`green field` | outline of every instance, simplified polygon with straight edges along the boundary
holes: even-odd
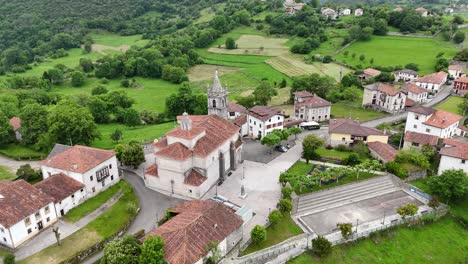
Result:
[[[372,36],[371,41],[362,41],[356,42],[334,57],[335,59],[353,66],[361,65],[364,68],[372,66],[369,59],[374,58],[374,65],[387,66],[391,66],[404,65],[410,63],[415,63],[419,65],[419,74],[428,74],[434,72],[434,68],[436,60],[435,56],[440,52],[444,52],[444,57],[451,58],[456,54],[456,49],[455,45],[449,42],[440,41],[436,39],[430,38],[398,37],[392,36]],[[358,59],[361,54],[365,55],[366,59],[363,63]],[[349,51],[348,57],[344,55],[344,51]],[[352,53],[356,53],[356,58],[352,58]]]
[[[451,96],[441,104],[438,105],[434,108],[440,110],[445,110],[445,111],[457,114],[461,114],[459,111],[458,105],[462,103],[464,99],[461,97],[459,97]]]
[[[450,217],[445,217],[440,220],[432,224],[406,228],[402,227],[392,232],[387,237],[363,240],[353,243],[333,247],[332,254],[326,258],[320,259],[309,254],[305,253],[287,263],[292,264],[327,263],[386,263],[390,264],[397,263],[465,263],[467,255],[468,243],[468,231],[463,228]]]
[[[17,160],[39,160],[44,158],[48,155],[47,154],[30,148],[28,146],[16,144],[7,144],[9,145],[4,145],[0,146],[0,154],[9,158]]]
[[[113,47],[118,47],[123,45],[130,46],[141,46],[139,47],[146,45],[149,41],[150,40],[142,39],[142,35],[123,36],[105,32],[94,32],[89,34],[88,36],[90,36],[93,40],[95,44],[96,44]]]
[[[367,109],[361,108],[359,100],[353,102],[341,101],[343,102],[334,103],[331,108],[331,114],[333,118],[348,118],[357,119],[357,117],[361,123],[365,121],[370,120],[381,117],[387,115],[387,114],[383,112],[379,112]]]
[[[2,166],[0,166],[0,181],[3,180],[8,179],[8,180],[16,178],[16,176],[9,168]]]

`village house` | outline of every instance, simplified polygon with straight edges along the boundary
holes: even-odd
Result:
[[[358,75],[359,78],[363,80],[367,80],[371,78],[375,77],[381,74],[381,71],[374,69],[370,68],[366,68],[368,69],[363,70],[363,73]]]
[[[463,117],[459,115],[455,114],[442,110],[435,110],[431,108],[422,106],[417,106],[411,108],[407,110],[407,119],[405,129],[405,133],[409,131],[424,134],[436,136],[440,138],[451,138],[451,137],[459,134],[458,127]]]
[[[402,86],[401,90],[407,95],[407,98],[417,103],[418,104],[422,104],[427,102],[428,100],[428,92],[427,90],[412,83],[406,83]]]
[[[321,12],[322,16],[323,16],[330,19],[334,20],[336,19],[338,15],[337,12],[333,9],[326,7],[325,8],[321,8]]]
[[[441,148],[439,152],[440,156],[440,161],[438,171],[438,175],[442,174],[445,170],[456,169],[462,169],[466,173],[468,173],[468,143],[462,139],[458,140],[452,139],[444,139],[443,143],[444,147]]]
[[[432,147],[436,147],[437,146],[439,137],[434,135],[424,134],[416,132],[408,131],[406,131],[404,135],[404,140],[403,149],[407,150],[411,148],[421,149],[423,146],[427,145]]]
[[[228,105],[227,110],[228,114],[227,118],[231,120],[233,120],[237,118],[243,114],[247,113],[247,109],[243,106],[239,104],[231,102],[228,102]]]
[[[397,89],[390,84],[380,83],[373,83],[375,84],[366,85],[364,91],[363,101],[362,105],[365,107],[370,107],[381,110],[391,113],[396,113],[402,111],[404,111],[406,103],[406,94],[402,91]]]
[[[0,182],[0,244],[13,249],[20,245],[57,221],[56,211],[54,209],[54,199],[33,186],[24,180],[11,181],[4,180]]]
[[[442,72],[432,73],[432,74],[421,77],[418,78],[414,80],[414,83],[419,86],[426,89],[430,92],[434,93],[438,93],[438,92],[447,81],[448,74],[444,72],[440,71]]]
[[[248,110],[248,119],[249,133],[251,137],[257,138],[261,138],[269,134],[275,130],[282,130],[284,123],[284,114],[281,113],[281,111],[269,106],[254,106]]]
[[[448,71],[449,77],[453,78],[453,79],[461,77],[465,77],[467,75],[464,73],[464,69],[463,65],[457,64],[453,64],[448,66]]]
[[[86,200],[87,195],[84,189],[85,185],[62,173],[60,173],[51,176],[34,185],[37,189],[48,195],[54,199],[54,206],[56,213],[58,217],[64,216],[68,211],[77,206]]]
[[[398,12],[402,12],[403,10],[403,8],[401,7],[397,7],[393,9],[393,11]]]
[[[423,7],[419,7],[414,10],[419,13],[420,13],[422,17],[427,17],[428,15],[428,10]]]
[[[164,257],[167,262],[173,264],[187,264],[191,263],[198,264],[206,263],[207,260],[212,254],[210,247],[211,243],[216,243],[221,258],[227,255],[239,242],[242,238],[243,232],[243,219],[231,209],[222,203],[208,200],[194,200],[188,201],[167,210],[173,216],[170,220],[148,233],[143,240],[150,236],[154,237],[161,236],[164,242]]]
[[[179,119],[180,126],[166,133],[166,137],[154,144],[155,161],[151,161],[152,165],[145,170],[145,183],[147,187],[169,195],[177,195],[182,197],[199,199],[213,186],[224,179],[226,174],[237,168],[238,164],[242,159],[242,142],[239,132],[240,128],[231,122],[216,115],[208,115],[190,116],[185,112]]]
[[[362,16],[363,14],[363,9],[359,8],[355,10],[354,15],[357,16]]]
[[[397,150],[396,150],[391,146],[389,144],[377,141],[373,142],[371,142],[367,143],[368,148],[371,156],[385,164],[388,162],[394,161],[396,156]]]
[[[341,144],[346,145],[352,145],[358,142],[368,143],[371,142],[377,142],[388,143],[388,135],[376,129],[363,126],[358,121],[350,119],[334,119],[329,121],[329,144],[332,146],[336,146]]]
[[[341,9],[339,13],[341,16],[347,16],[351,15],[351,9],[347,8],[343,9]]]
[[[21,119],[18,117],[13,117],[9,120],[9,124],[12,126],[15,133],[15,136],[18,141],[22,141],[22,136],[20,132],[21,126]]]
[[[305,4],[303,3],[297,3],[293,0],[286,0],[283,5],[286,14],[293,15],[295,14],[302,9]]]
[[[392,72],[393,76],[394,74],[395,80],[396,82],[401,81],[405,82],[409,82],[415,80],[417,77],[418,79],[418,74],[416,71],[409,69],[403,69],[401,70],[397,70]]]
[[[120,180],[115,152],[110,150],[105,150],[88,147],[87,146],[75,145],[56,155],[49,157],[40,163],[42,172],[43,178],[46,179],[54,175],[62,173],[67,176],[83,184],[86,194],[86,198],[92,197],[102,191],[115,184]]]
[[[331,103],[320,97],[315,94],[310,93],[306,91],[299,91],[294,93],[294,99],[295,119],[301,119],[305,121],[312,121],[319,122],[329,120],[331,112]]]
[[[468,92],[468,77],[460,77],[454,80],[453,89],[456,95],[457,94],[463,95]]]

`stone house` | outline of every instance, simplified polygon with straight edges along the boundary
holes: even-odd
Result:
[[[364,93],[362,106],[366,107],[370,107],[381,110],[391,113],[396,113],[402,111],[404,111],[406,103],[406,94],[401,90],[396,89],[393,85],[382,83],[373,83],[375,84],[366,85],[364,88]]]
[[[301,119],[305,121],[312,121],[319,122],[329,120],[331,112],[331,103],[320,97],[314,94],[310,93],[306,91],[299,91],[294,93],[294,99],[295,119]]]

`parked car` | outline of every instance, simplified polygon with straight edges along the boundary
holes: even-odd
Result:
[[[288,150],[285,146],[281,145],[277,145],[275,148],[276,151],[282,152],[284,153],[288,151]]]

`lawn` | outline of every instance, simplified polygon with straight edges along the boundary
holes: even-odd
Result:
[[[188,74],[189,80],[192,82],[196,82],[208,80],[209,81],[213,81],[215,71],[218,70],[219,76],[225,75],[226,74],[233,73],[237,72],[243,68],[235,67],[229,67],[216,65],[200,64],[196,65],[189,69]]]
[[[16,178],[16,176],[9,168],[2,166],[0,166],[0,181],[6,179],[10,180]]]
[[[360,123],[365,121],[370,120],[381,117],[387,115],[386,113],[371,110],[360,107],[360,98],[355,102],[350,102],[344,101],[338,102],[333,104],[331,108],[331,116],[334,118],[346,118],[359,119]]]
[[[69,222],[73,223],[79,220],[83,217],[89,214],[94,211],[116,194],[122,187],[118,184],[112,186],[106,190],[91,198],[87,200],[82,204],[74,208],[67,213],[63,218],[65,220]]]
[[[288,169],[288,172],[296,174],[308,174],[311,170],[314,165],[310,163],[308,164],[305,162],[301,161],[297,161],[297,162],[293,164],[293,166]]]
[[[296,225],[289,215],[285,215],[287,216],[283,216],[282,221],[275,226],[271,226],[267,228],[267,237],[265,241],[258,244],[251,243],[240,255],[246,255],[260,250],[271,246],[279,243],[289,238],[303,233],[302,229]]]
[[[108,238],[123,228],[128,221],[136,214],[136,208],[138,208],[138,200],[132,188],[129,184],[122,180],[119,184],[124,194],[111,208],[86,226],[63,240],[61,246],[53,245],[25,259],[18,262],[19,263],[29,263],[33,264],[38,263],[44,263],[55,264],[61,263],[67,259],[99,242]]]
[[[459,97],[451,96],[443,102],[443,103],[436,106],[435,109],[441,110],[445,110],[445,111],[457,114],[462,114],[459,112],[458,105],[462,103],[464,99],[461,97]]]
[[[0,154],[9,158],[17,160],[39,160],[44,159],[47,155],[46,153],[34,150],[24,145],[16,144],[6,144],[8,145],[4,145],[0,146]]]
[[[287,38],[271,38],[258,35],[242,35],[237,39],[235,39],[237,47],[236,49],[226,49],[223,43],[218,47],[212,47],[207,50],[213,53],[229,54],[242,55],[240,54],[249,55],[279,56],[280,55],[289,53],[288,47],[284,45],[288,40]]]
[[[317,154],[324,158],[328,158],[340,160],[343,160],[349,157],[350,154],[354,152],[339,151],[334,149],[330,149],[320,148],[316,150],[316,152]]]
[[[419,65],[419,73],[423,75],[434,72],[434,67],[436,60],[435,56],[440,52],[444,52],[444,56],[451,59],[457,51],[455,45],[449,42],[446,42],[431,38],[418,38],[408,37],[386,36],[372,36],[371,41],[359,41],[354,43],[349,47],[335,56],[335,59],[354,66],[360,65],[364,68],[372,66],[369,59],[374,58],[374,65],[389,66],[405,65],[409,63],[415,63]],[[358,59],[361,54],[365,55],[366,59],[363,63]],[[344,51],[349,51],[348,57],[344,55]],[[356,53],[356,58],[352,58],[352,53]]]
[[[95,44],[96,44],[113,47],[119,47],[123,45],[128,46],[138,46],[140,47],[146,45],[149,41],[150,40],[142,39],[142,35],[123,36],[103,31],[98,31],[100,32],[93,32],[87,35],[90,36],[93,40]]]

